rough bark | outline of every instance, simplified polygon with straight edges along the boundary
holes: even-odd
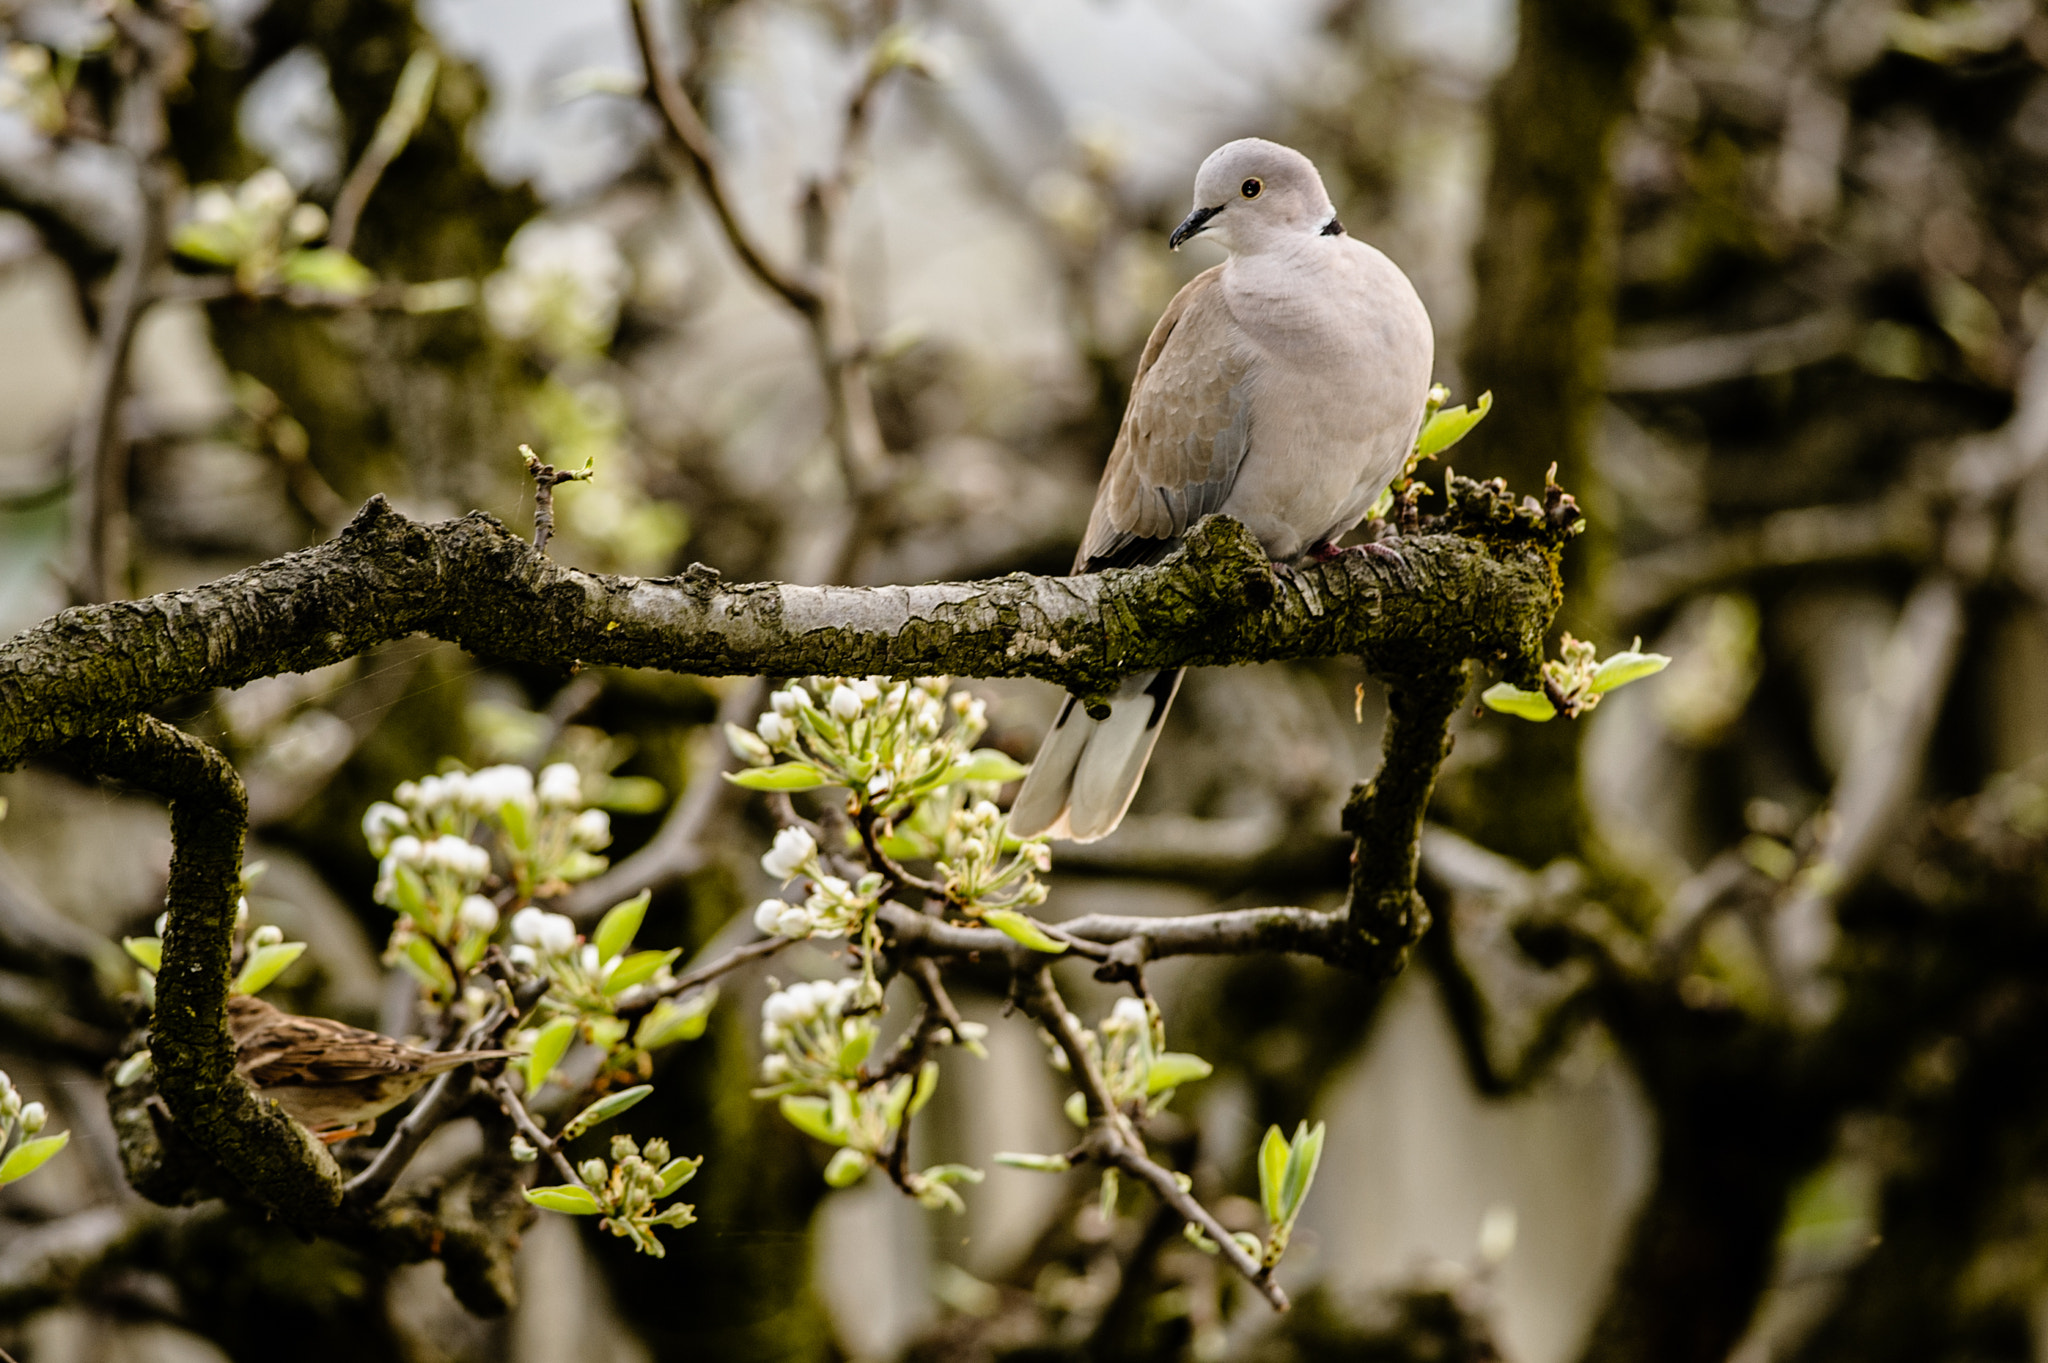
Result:
[[[1405,542],[1400,566],[1358,554],[1300,572],[1281,588],[1248,533],[1220,517],[1198,530],[1176,556],[1158,567],[1060,579],[1017,574],[989,582],[861,589],[725,583],[707,568],[672,578],[616,578],[555,565],[487,515],[419,525],[374,498],[335,541],[259,565],[202,587],[62,613],[0,647],[0,770],[179,695],[325,665],[419,631],[453,641],[484,657],[656,667],[707,675],[924,674],[1037,677],[1089,695],[1135,669],[1355,654],[1383,675],[1426,676],[1471,657],[1501,663],[1510,675],[1528,677],[1558,593],[1554,536],[1539,513],[1507,511],[1476,485],[1470,498],[1482,537],[1432,534]]]

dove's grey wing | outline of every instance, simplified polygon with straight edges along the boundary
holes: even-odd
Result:
[[[1232,489],[1252,440],[1250,382],[1253,353],[1227,308],[1219,265],[1194,278],[1176,295],[1148,338],[1119,434],[1107,465],[1075,567],[1078,573],[1147,562],[1158,558],[1200,518],[1220,508]]]

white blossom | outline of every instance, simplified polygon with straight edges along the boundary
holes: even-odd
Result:
[[[773,692],[770,698],[771,707],[777,715],[786,718],[793,716],[800,707],[801,701],[797,690],[786,688]]]
[[[834,687],[827,705],[833,715],[843,721],[849,722],[858,716],[862,708],[861,700],[858,694],[849,685],[841,684]]]
[[[791,827],[778,831],[771,848],[761,859],[761,865],[768,875],[779,882],[786,882],[815,857],[816,843],[805,829]]]
[[[538,968],[538,958],[532,946],[521,943],[510,946],[507,950],[507,957],[513,964],[530,970]]]
[[[772,748],[784,746],[792,742],[796,735],[796,727],[793,722],[774,711],[762,713],[757,723],[756,731],[762,740]]]
[[[513,915],[510,925],[510,932],[515,942],[530,946],[540,942],[543,922],[548,915],[537,907],[529,906],[519,910]]]
[[[469,812],[486,817],[496,816],[505,805],[514,804],[529,812],[536,808],[534,777],[526,767],[514,764],[503,764],[482,769],[469,775],[462,791],[462,807]]]
[[[813,935],[817,930],[817,924],[808,910],[800,906],[787,905],[778,919],[775,931],[778,935],[796,938]]]
[[[522,226],[507,245],[504,268],[484,282],[485,312],[493,329],[513,340],[535,340],[560,356],[601,350],[612,338],[628,279],[627,265],[610,233],[593,223],[534,220]]]
[[[581,779],[580,772],[572,763],[553,763],[540,772],[538,784],[538,799],[544,809],[566,809],[578,807],[582,802]]]
[[[386,859],[395,864],[419,869],[422,863],[424,846],[419,838],[409,834],[397,837],[388,845]]]
[[[488,934],[495,930],[499,921],[499,911],[490,900],[480,895],[472,894],[464,898],[458,911],[458,919],[464,927],[475,933]]]

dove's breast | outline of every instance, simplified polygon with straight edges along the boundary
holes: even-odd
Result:
[[[1347,237],[1314,238],[1291,251],[1234,258],[1225,269],[1226,299],[1253,358],[1249,453],[1223,510],[1245,522],[1276,560],[1290,559],[1354,526],[1380,492],[1400,470],[1419,427],[1433,366],[1433,335],[1427,314],[1404,274],[1376,249]]]

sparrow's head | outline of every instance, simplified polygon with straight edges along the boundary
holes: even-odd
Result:
[[[1340,234],[1343,230],[1318,172],[1308,158],[1293,149],[1263,139],[1247,138],[1225,144],[1206,158],[1196,177],[1193,210],[1172,235],[1169,244],[1175,249],[1198,234],[1208,236],[1233,253],[1251,253],[1290,237]]]

